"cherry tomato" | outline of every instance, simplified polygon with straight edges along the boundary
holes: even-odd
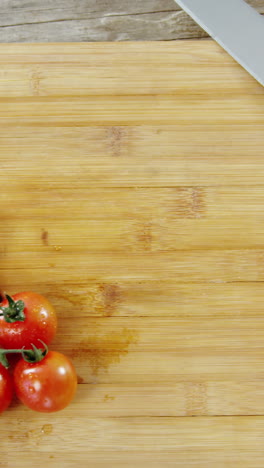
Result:
[[[14,372],[14,378],[15,390],[18,397],[26,406],[36,411],[43,412],[53,412],[61,410],[67,406],[73,398],[77,387],[77,376],[72,363],[66,356],[58,352],[53,351],[49,351],[45,357],[39,362],[33,363],[29,363],[22,359],[17,363]]]
[[[13,384],[12,379],[10,374],[6,368],[0,364],[0,413],[4,411],[10,404],[12,400],[13,396]]]
[[[0,345],[5,348],[20,348],[24,347],[29,348],[33,344],[39,348],[39,339],[48,344],[52,341],[56,333],[57,327],[57,319],[55,311],[53,307],[45,297],[39,294],[32,292],[22,292],[14,295],[9,299],[13,300],[11,307],[6,298],[0,305],[2,311],[8,307],[10,312],[10,317],[16,317],[17,311],[20,316],[20,320],[15,322],[16,318],[13,318],[14,322],[8,323],[2,314],[0,317]],[[24,322],[21,318],[21,312],[24,317]]]

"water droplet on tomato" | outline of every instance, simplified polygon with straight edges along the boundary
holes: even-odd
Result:
[[[48,316],[48,315],[47,311],[43,308],[43,310],[42,308],[40,312],[40,316],[42,319],[46,319]]]
[[[50,408],[52,404],[51,400],[50,399],[50,398],[45,397],[43,401],[44,403],[45,408]]]

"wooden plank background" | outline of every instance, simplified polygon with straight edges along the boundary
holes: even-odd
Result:
[[[1,45],[0,50],[0,140],[1,182],[0,283],[9,293],[30,288],[43,293],[54,303],[59,315],[59,332],[53,347],[66,353],[74,360],[79,376],[78,394],[72,405],[61,413],[46,415],[31,412],[16,402],[0,417],[1,468],[48,467],[180,467],[218,468],[226,467],[263,468],[264,392],[264,318],[263,314],[264,292],[264,231],[263,88],[212,41],[177,43],[141,43],[42,45]]]
[[[34,0],[30,2],[26,0],[3,0],[1,4],[0,27],[0,42],[58,42],[103,41],[164,40],[168,41],[180,39],[201,38],[207,37],[206,33],[172,0],[82,0],[44,0]],[[247,0],[249,4],[255,7],[259,12],[264,13],[264,0]]]

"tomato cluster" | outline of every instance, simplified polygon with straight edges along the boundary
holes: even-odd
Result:
[[[47,347],[55,336],[57,328],[57,318],[54,308],[46,298],[39,294],[31,292],[16,293],[13,297],[5,295],[0,305],[0,412],[4,411],[10,404],[15,393],[23,404],[34,410],[42,412],[53,412],[65,408],[73,398],[77,387],[77,376],[73,365],[67,357],[59,352],[49,351]],[[9,363],[6,355],[20,353],[22,356],[16,364],[12,374],[8,371]]]

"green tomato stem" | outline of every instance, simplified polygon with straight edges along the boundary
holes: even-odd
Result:
[[[22,353],[24,350],[24,352],[31,351],[33,350],[14,349],[0,349],[0,353],[3,354],[19,353],[23,354]]]
[[[42,349],[38,348],[33,344],[32,345],[32,349],[6,349],[0,348],[0,362],[3,366],[7,368],[9,367],[9,363],[6,357],[6,354],[21,354],[23,358],[26,362],[33,363],[39,362],[46,356],[48,352],[48,348],[46,344],[41,340],[39,338],[38,342],[39,341],[43,344],[43,348]]]

